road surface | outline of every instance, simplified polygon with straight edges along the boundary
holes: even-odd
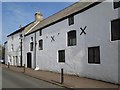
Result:
[[[50,83],[37,79],[34,78],[26,75],[22,73],[12,71],[6,68],[3,68],[2,71],[2,88],[63,88],[61,87]],[[65,90],[67,90],[66,88]]]

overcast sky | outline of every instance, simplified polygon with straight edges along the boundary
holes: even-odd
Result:
[[[74,2],[2,2],[2,31],[3,43],[6,39],[6,36],[11,33],[15,31],[19,28],[20,25],[24,26],[29,23],[33,21],[34,21],[34,15],[36,11],[40,11],[43,15],[43,18],[46,18],[59,11],[72,4]]]

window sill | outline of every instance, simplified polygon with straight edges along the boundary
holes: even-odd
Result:
[[[116,42],[120,41],[120,40],[111,40],[111,42]]]
[[[67,44],[67,47],[76,47],[77,45],[68,46]]]

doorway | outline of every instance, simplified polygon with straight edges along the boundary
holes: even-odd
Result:
[[[32,56],[30,52],[28,52],[27,55],[27,67],[30,68],[32,67]]]

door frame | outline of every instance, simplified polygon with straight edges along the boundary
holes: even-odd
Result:
[[[32,54],[33,53],[29,52],[27,54],[27,66],[28,68],[32,68]]]

